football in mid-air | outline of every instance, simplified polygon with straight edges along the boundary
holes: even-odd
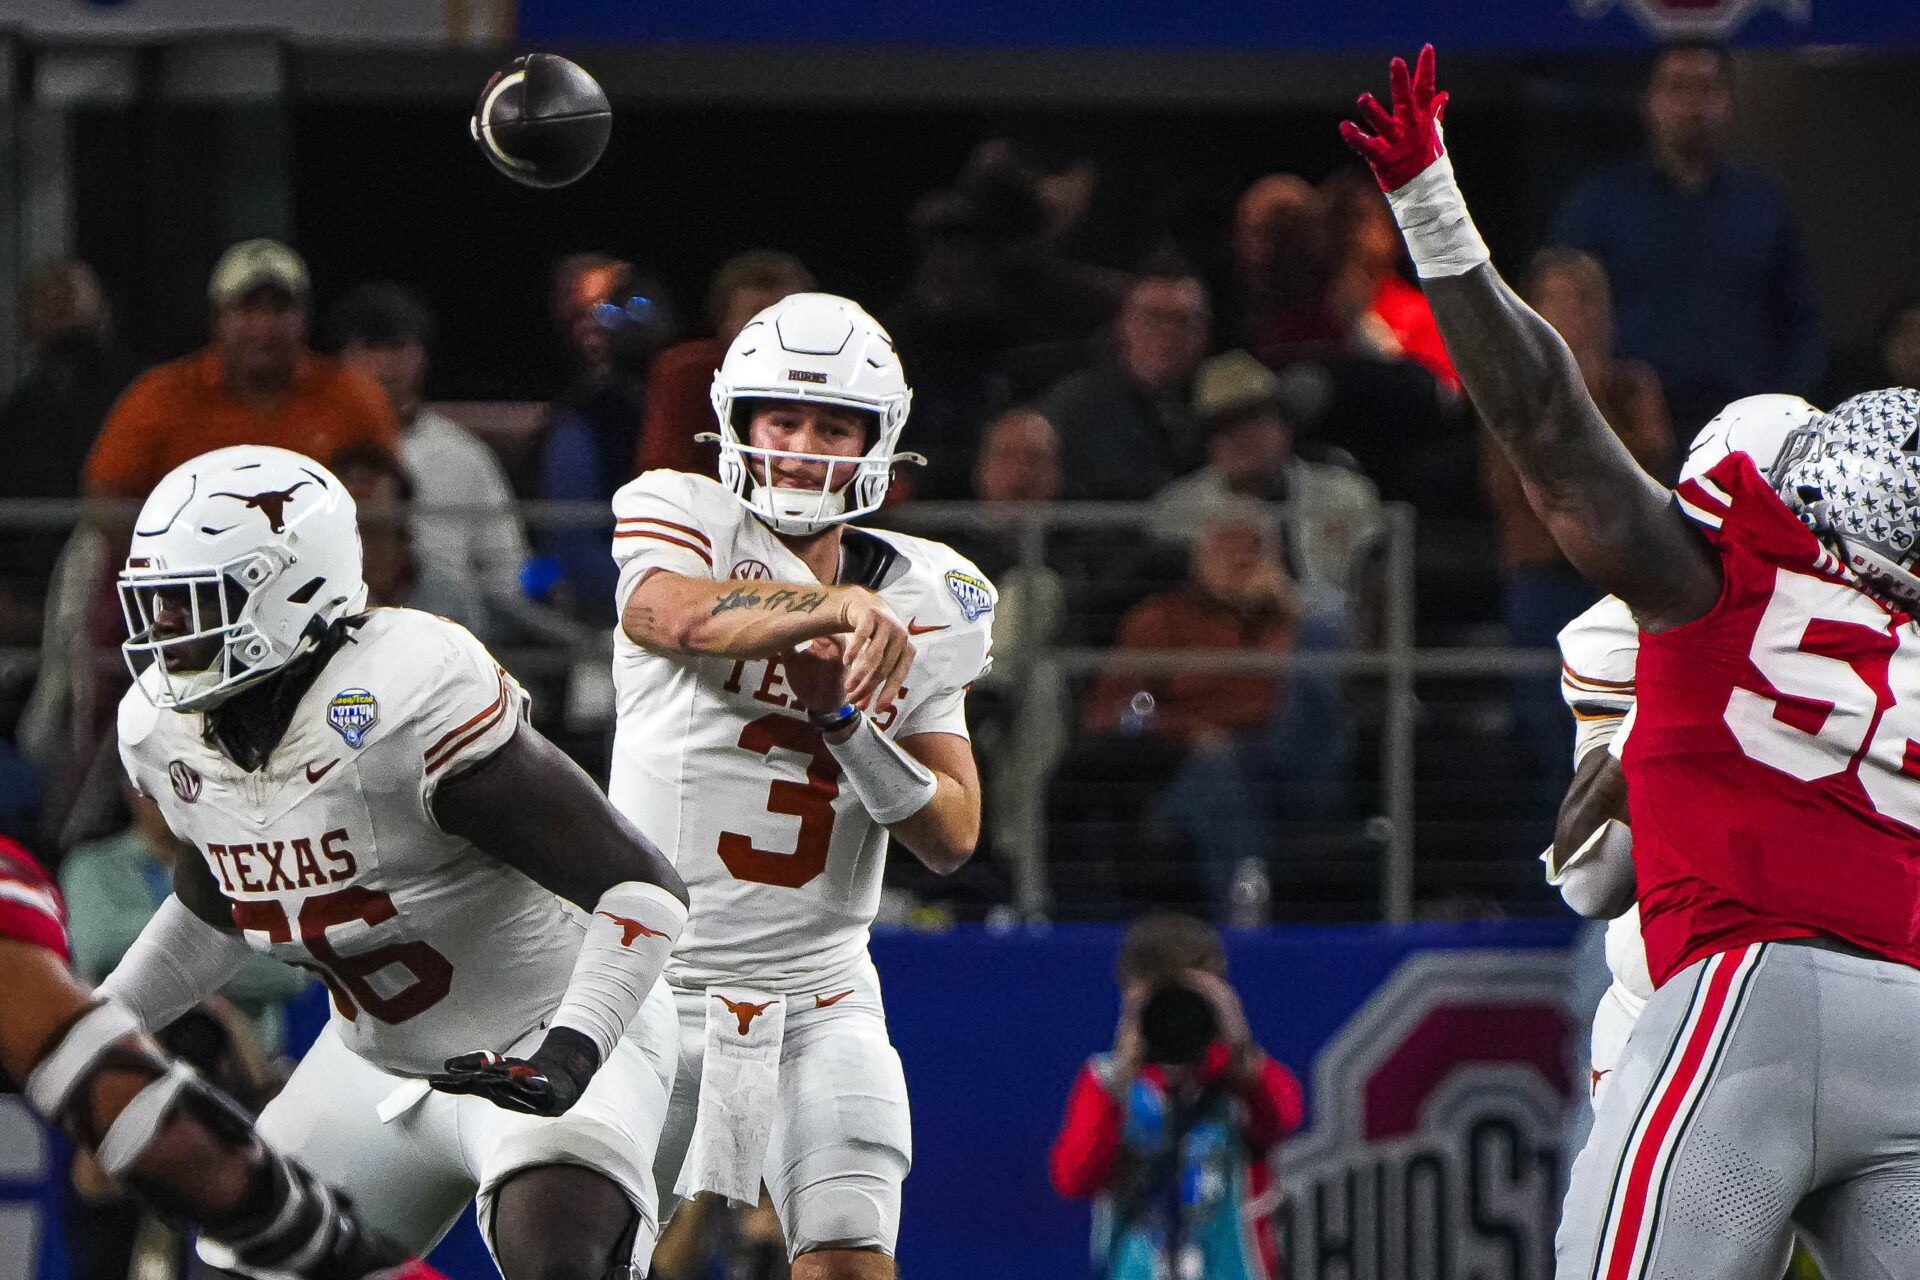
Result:
[[[571,184],[590,171],[603,153],[611,131],[611,108],[603,89],[590,73],[570,60],[549,54],[530,54],[518,58],[490,78],[481,95],[471,121],[471,135],[492,164],[512,179],[535,188],[555,188]]]

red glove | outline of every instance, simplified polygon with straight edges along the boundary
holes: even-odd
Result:
[[[418,1259],[412,1259],[398,1267],[372,1274],[366,1280],[449,1280],[445,1275],[427,1263]]]
[[[1445,154],[1439,128],[1449,96],[1435,91],[1435,51],[1430,44],[1423,47],[1411,78],[1404,59],[1396,57],[1389,66],[1393,110],[1390,115],[1369,92],[1361,94],[1356,103],[1372,134],[1351,121],[1341,121],[1340,131],[1346,142],[1368,162],[1384,192],[1393,193],[1410,182]]]

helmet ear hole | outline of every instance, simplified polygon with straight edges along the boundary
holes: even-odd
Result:
[[[1823,495],[1821,490],[1817,485],[1803,484],[1796,487],[1795,492],[1800,502],[1810,506],[1821,501]]]
[[[325,579],[321,577],[316,577],[311,579],[289,595],[288,599],[291,603],[303,605],[309,603],[320,588],[324,585]]]

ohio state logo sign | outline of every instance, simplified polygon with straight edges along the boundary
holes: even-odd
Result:
[[[1596,19],[1620,7],[1626,8],[1650,31],[1663,39],[1690,38],[1726,39],[1763,8],[1775,10],[1796,21],[1805,22],[1809,19],[1811,0],[1573,0],[1575,11],[1583,18]]]
[[[1277,1216],[1287,1274],[1294,1280],[1551,1280],[1554,1270],[1553,1238],[1562,1196],[1562,1131],[1570,1108],[1581,1104],[1574,1020],[1566,1007],[1567,957],[1557,950],[1430,951],[1409,957],[1333,1038],[1315,1061],[1312,1127],[1281,1149],[1282,1197]]]

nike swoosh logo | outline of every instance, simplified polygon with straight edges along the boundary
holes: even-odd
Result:
[[[815,996],[816,1008],[825,1008],[837,1003],[853,993],[852,988],[830,997]]]
[[[316,784],[321,780],[340,762],[340,758],[334,758],[323,767],[317,768],[311,761],[305,766],[306,778],[310,784]]]
[[[918,635],[950,629],[951,624],[923,625],[914,620],[909,622],[908,629],[910,635]]]

